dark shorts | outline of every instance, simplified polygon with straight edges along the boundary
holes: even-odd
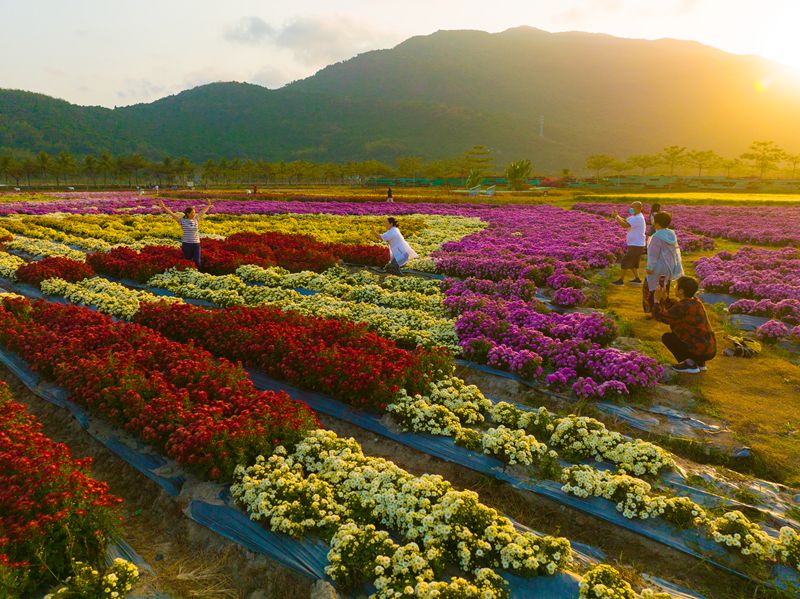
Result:
[[[622,259],[621,265],[623,269],[635,269],[639,267],[640,259],[646,248],[637,246],[628,246],[625,254]]]
[[[201,264],[201,256],[200,243],[187,243],[183,242],[181,246],[182,251],[184,258],[188,260],[192,260],[195,264],[199,271]]]

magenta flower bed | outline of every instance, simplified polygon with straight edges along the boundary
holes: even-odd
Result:
[[[735,253],[724,251],[712,257],[699,259],[696,264],[696,272],[706,290],[726,293],[745,298],[736,302],[729,307],[731,312],[757,315],[780,319],[793,324],[800,324],[800,250],[789,248],[772,250],[743,247]]]
[[[663,208],[673,214],[673,221],[680,238],[687,235],[689,230],[702,235],[724,238],[739,242],[772,245],[787,245],[800,246],[800,229],[796,225],[800,220],[800,207],[762,206],[725,206],[703,205],[693,206],[671,205]],[[573,208],[597,214],[609,215],[614,208],[621,212],[627,210],[627,206],[598,203],[579,203]],[[685,240],[681,240],[683,250]]]

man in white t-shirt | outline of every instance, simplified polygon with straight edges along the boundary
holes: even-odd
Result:
[[[646,251],[646,221],[642,211],[642,202],[636,201],[631,204],[628,218],[623,218],[614,210],[611,217],[621,226],[627,230],[626,235],[627,250],[622,259],[621,266],[622,270],[620,278],[611,284],[623,286],[626,272],[630,271],[633,277],[630,283],[636,285],[642,285],[639,269],[640,258]]]

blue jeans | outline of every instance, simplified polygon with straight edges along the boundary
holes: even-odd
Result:
[[[181,246],[182,252],[184,257],[188,260],[192,260],[195,264],[198,270],[200,269],[201,265],[201,254],[200,243],[187,243],[183,242]]]

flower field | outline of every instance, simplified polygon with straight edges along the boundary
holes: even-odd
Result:
[[[0,381],[0,527],[0,591],[5,597],[30,596],[52,587],[81,571],[81,564],[88,565],[89,572],[84,575],[87,584],[98,585],[104,582],[121,596],[130,589],[137,575],[135,566],[121,561],[108,570],[115,578],[104,580],[95,568],[102,569],[103,558],[110,536],[119,531],[117,507],[121,500],[109,493],[107,484],[89,477],[90,460],[78,460],[73,458],[68,447],[45,436],[37,419],[27,414],[24,406],[14,400],[7,385]],[[125,574],[117,581],[115,571]]]
[[[608,564],[587,571],[567,537],[521,528],[475,493],[434,474],[415,474],[388,458],[369,455],[358,441],[324,429],[318,413],[288,392],[259,390],[255,374],[333,400],[343,414],[369,414],[413,439],[450,447],[475,461],[490,460],[502,480],[538,481],[554,499],[592,516],[606,509],[633,534],[660,535],[671,549],[692,555],[692,543],[700,538],[713,563],[779,589],[798,581],[800,542],[792,509],[726,495],[691,483],[705,468],[657,443],[584,413],[575,404],[648,402],[666,382],[664,364],[643,348],[619,342],[619,320],[598,306],[592,280],[614,266],[624,249],[624,237],[602,217],[607,205],[585,205],[574,211],[547,205],[347,202],[221,199],[201,224],[203,265],[200,271],[179,252],[180,229],[141,195],[114,193],[0,204],[0,283],[21,295],[0,295],[0,350],[16,357],[90,413],[173,461],[193,478],[226,486],[239,509],[272,533],[326,544],[326,575],[341,592],[368,590],[374,597],[520,597],[520,580],[584,576],[568,596],[670,597],[670,593],[633,586]],[[799,324],[796,250],[743,249],[698,260],[696,270],[707,290],[742,295],[741,310]],[[405,237],[420,255],[404,277],[375,271],[390,259],[386,247],[373,241],[369,228],[383,227],[388,209],[399,218]],[[501,372],[560,401],[543,407],[522,396],[497,401],[457,370]],[[711,216],[700,228],[676,207],[676,221],[685,251],[713,249],[714,237],[735,238],[736,232],[714,230]],[[25,557],[0,547],[0,574],[9,577]],[[96,562],[99,544],[92,555],[75,555],[75,561]],[[0,542],[13,546],[2,520]],[[186,200],[167,201],[177,211]],[[777,280],[764,281],[767,266]]]

